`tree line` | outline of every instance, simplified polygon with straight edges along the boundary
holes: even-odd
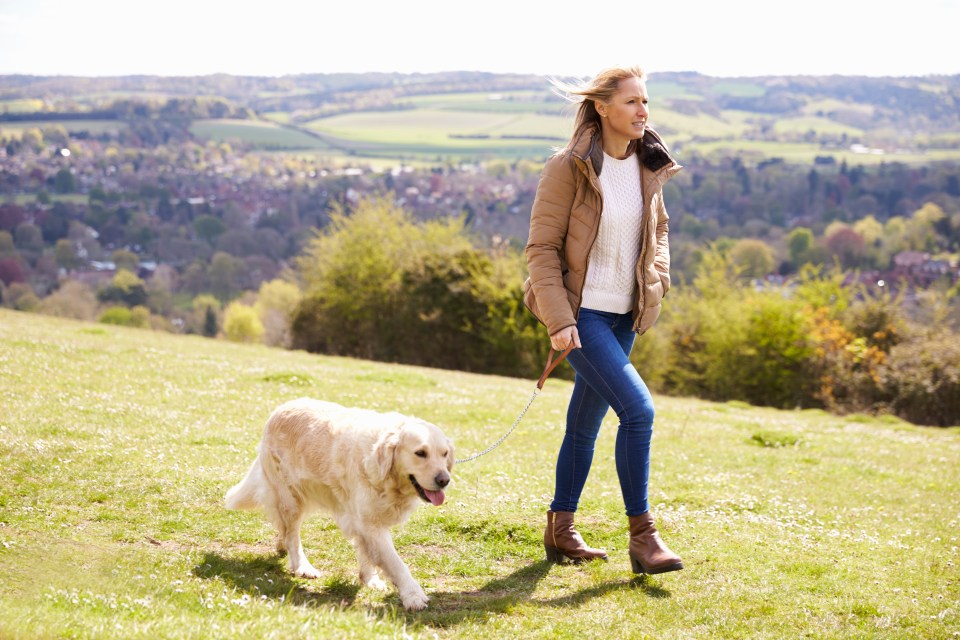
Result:
[[[640,338],[632,359],[651,387],[660,392],[789,408],[821,408],[840,413],[882,413],[922,424],[945,426],[960,423],[960,287],[926,290],[912,311],[906,311],[901,297],[846,284],[844,270],[804,264],[796,281],[788,287],[756,288],[724,247],[708,244],[691,283],[679,285],[667,296],[660,325]],[[297,262],[304,295],[292,318],[292,344],[312,351],[489,373],[536,377],[548,351],[547,335],[522,304],[523,255],[508,245],[478,248],[458,219],[418,223],[387,199],[363,200],[350,215],[338,210],[328,230],[314,238]]]

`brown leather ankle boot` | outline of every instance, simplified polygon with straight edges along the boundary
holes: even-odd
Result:
[[[559,512],[547,511],[547,524],[544,535],[544,544],[546,552],[547,560],[561,564],[567,559],[575,564],[596,559],[608,560],[606,550],[590,548],[586,545],[579,533],[575,530],[573,519],[575,515],[571,512]]]
[[[630,533],[629,552],[634,573],[656,574],[683,569],[683,564],[681,558],[672,552],[661,540],[654,523],[653,518],[649,511],[638,516],[629,516],[629,529]]]

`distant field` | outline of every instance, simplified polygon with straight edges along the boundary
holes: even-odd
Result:
[[[43,109],[44,104],[42,100],[34,99],[24,99],[22,100],[0,100],[0,113],[27,113],[39,111]]]
[[[189,131],[199,140],[235,143],[264,151],[321,155],[326,162],[393,161],[434,163],[498,158],[543,160],[570,137],[576,106],[554,96],[546,83],[542,90],[443,93],[398,97],[395,104],[406,108],[378,111],[354,110],[296,125],[296,114],[276,111],[262,114],[263,120],[251,121],[210,119],[194,122]],[[828,155],[851,164],[874,164],[887,161],[917,163],[960,159],[960,132],[930,133],[902,142],[912,150],[908,153],[855,153],[848,148],[838,150],[820,147],[821,138],[836,140],[843,136],[866,147],[881,146],[880,140],[900,139],[904,133],[860,128],[855,123],[871,121],[872,107],[830,99],[811,101],[794,117],[730,109],[696,111],[703,98],[677,82],[658,82],[651,78],[651,121],[670,147],[681,155],[696,153],[707,158],[739,154],[748,164],[771,158],[806,164],[818,156]],[[61,126],[71,132],[85,131],[93,135],[115,132],[127,125],[117,121],[81,121],[0,122],[0,137],[18,138],[25,129]],[[733,78],[705,85],[711,93],[739,97],[763,96],[764,86],[750,78]],[[42,105],[39,100],[0,101],[0,111],[28,111]]]
[[[191,133],[198,138],[229,142],[237,141],[266,149],[328,149],[329,145],[323,141],[306,133],[284,127],[274,123],[255,121],[215,119],[197,121],[190,128]]]
[[[404,98],[402,102],[415,105],[419,108],[464,111],[517,112],[550,112],[559,113],[566,105],[546,91],[516,91],[499,93],[494,92],[438,94]]]
[[[752,81],[732,79],[718,82],[713,86],[712,93],[716,94],[733,96],[738,97],[758,97],[764,95],[765,89],[762,85]]]
[[[60,120],[46,121],[39,120],[35,121],[7,122],[0,122],[0,136],[19,138],[25,130],[36,128],[41,130],[58,126],[62,127],[70,133],[86,132],[92,135],[108,134],[118,132],[127,128],[126,124],[119,121],[111,120]]]
[[[320,119],[309,123],[308,127],[337,141],[335,145],[355,152],[378,155],[398,153],[402,154],[458,156],[487,155],[546,157],[552,147],[562,143],[568,134],[569,119],[556,116],[519,112],[496,112],[473,110],[455,111],[444,108],[424,108],[411,110],[376,112],[358,112]]]
[[[781,134],[796,133],[802,134],[812,130],[815,134],[837,135],[845,134],[851,137],[856,137],[864,135],[863,129],[838,123],[827,118],[814,116],[813,117],[782,119],[776,119],[774,123],[774,131]]]
[[[85,194],[47,194],[51,202],[62,202],[83,205],[89,204],[89,195]],[[22,194],[13,197],[13,201],[20,206],[34,203],[37,199],[35,194]]]

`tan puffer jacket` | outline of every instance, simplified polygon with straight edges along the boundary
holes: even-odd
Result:
[[[524,300],[528,308],[548,330],[549,335],[576,324],[589,255],[598,232],[603,200],[598,178],[602,168],[603,157],[599,133],[594,129],[549,159],[543,168],[532,209],[526,256],[530,276],[524,284]],[[682,168],[671,156],[657,133],[648,128],[636,148],[640,163],[643,206],[641,226],[642,245],[636,271],[638,286],[633,308],[634,330],[641,334],[653,326],[659,316],[662,298],[670,287],[668,232],[668,216],[663,202],[662,186]]]

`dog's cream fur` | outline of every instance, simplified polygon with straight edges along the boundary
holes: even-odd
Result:
[[[407,520],[421,500],[441,505],[454,462],[453,444],[435,425],[396,413],[383,413],[340,406],[334,403],[302,398],[277,407],[266,423],[257,456],[245,479],[227,492],[225,502],[228,509],[263,509],[278,530],[277,549],[289,555],[290,569],[297,577],[314,578],[320,575],[305,557],[299,531],[304,517],[316,509],[327,511],[358,551],[360,583],[381,589],[386,587],[378,574],[378,567],[397,586],[402,603],[409,610],[425,609],[428,598],[395,550],[389,528]]]

